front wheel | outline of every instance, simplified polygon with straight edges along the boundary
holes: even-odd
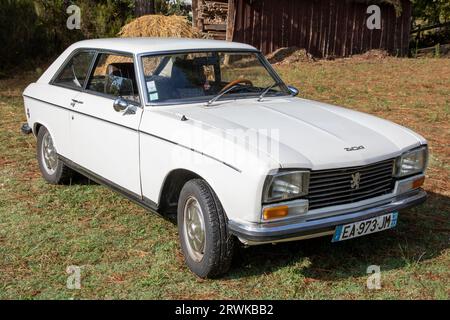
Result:
[[[203,179],[195,179],[187,182],[181,190],[178,206],[178,227],[182,251],[185,258],[185,262],[193,273],[202,278],[212,278],[227,272],[231,264],[235,243],[234,237],[228,233],[226,215],[216,195],[209,185]]]

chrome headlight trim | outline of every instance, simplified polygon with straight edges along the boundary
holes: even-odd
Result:
[[[310,171],[302,169],[294,169],[290,170],[276,170],[269,173],[266,178],[263,189],[262,198],[262,203],[272,203],[290,200],[298,198],[304,196],[308,194]],[[273,197],[273,188],[277,182],[279,182],[278,186],[280,189],[284,187],[285,189],[284,194],[278,197]]]
[[[409,150],[396,158],[395,162],[394,173],[394,177],[398,178],[402,178],[425,172],[428,162],[428,145],[424,145],[419,147]]]

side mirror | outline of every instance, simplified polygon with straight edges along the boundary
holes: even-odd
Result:
[[[123,99],[123,98],[120,97],[116,99],[113,104],[113,107],[116,112],[120,112],[125,110],[127,109],[129,105],[128,102]]]
[[[289,91],[290,92],[292,96],[297,96],[299,94],[299,90],[296,88],[292,86],[287,86]]]

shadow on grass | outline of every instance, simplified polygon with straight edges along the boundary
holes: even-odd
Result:
[[[68,185],[98,185],[98,183],[91,179],[77,172],[73,172],[72,176],[67,184]]]
[[[331,243],[331,236],[301,241],[282,243],[275,245],[263,245],[240,249],[233,263],[232,269],[227,278],[239,278],[275,272],[280,269],[287,267],[307,278],[326,280],[336,280],[365,275],[369,265],[379,265],[385,271],[414,265],[420,262],[440,255],[444,249],[449,247],[450,222],[449,218],[450,204],[450,198],[437,193],[430,193],[427,202],[417,207],[401,211],[399,215],[399,223],[396,229],[386,231],[354,239],[336,243]]]

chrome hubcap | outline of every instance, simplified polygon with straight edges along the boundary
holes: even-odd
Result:
[[[189,256],[195,261],[201,261],[204,255],[206,233],[205,232],[205,225],[203,216],[202,211],[200,205],[197,200],[193,197],[189,197],[185,203],[184,212],[184,232],[185,241],[187,248]]]
[[[53,144],[53,140],[48,132],[46,132],[43,138],[42,149],[42,157],[44,161],[44,166],[46,170],[49,174],[53,174],[56,170],[57,164],[57,155],[56,150]]]

